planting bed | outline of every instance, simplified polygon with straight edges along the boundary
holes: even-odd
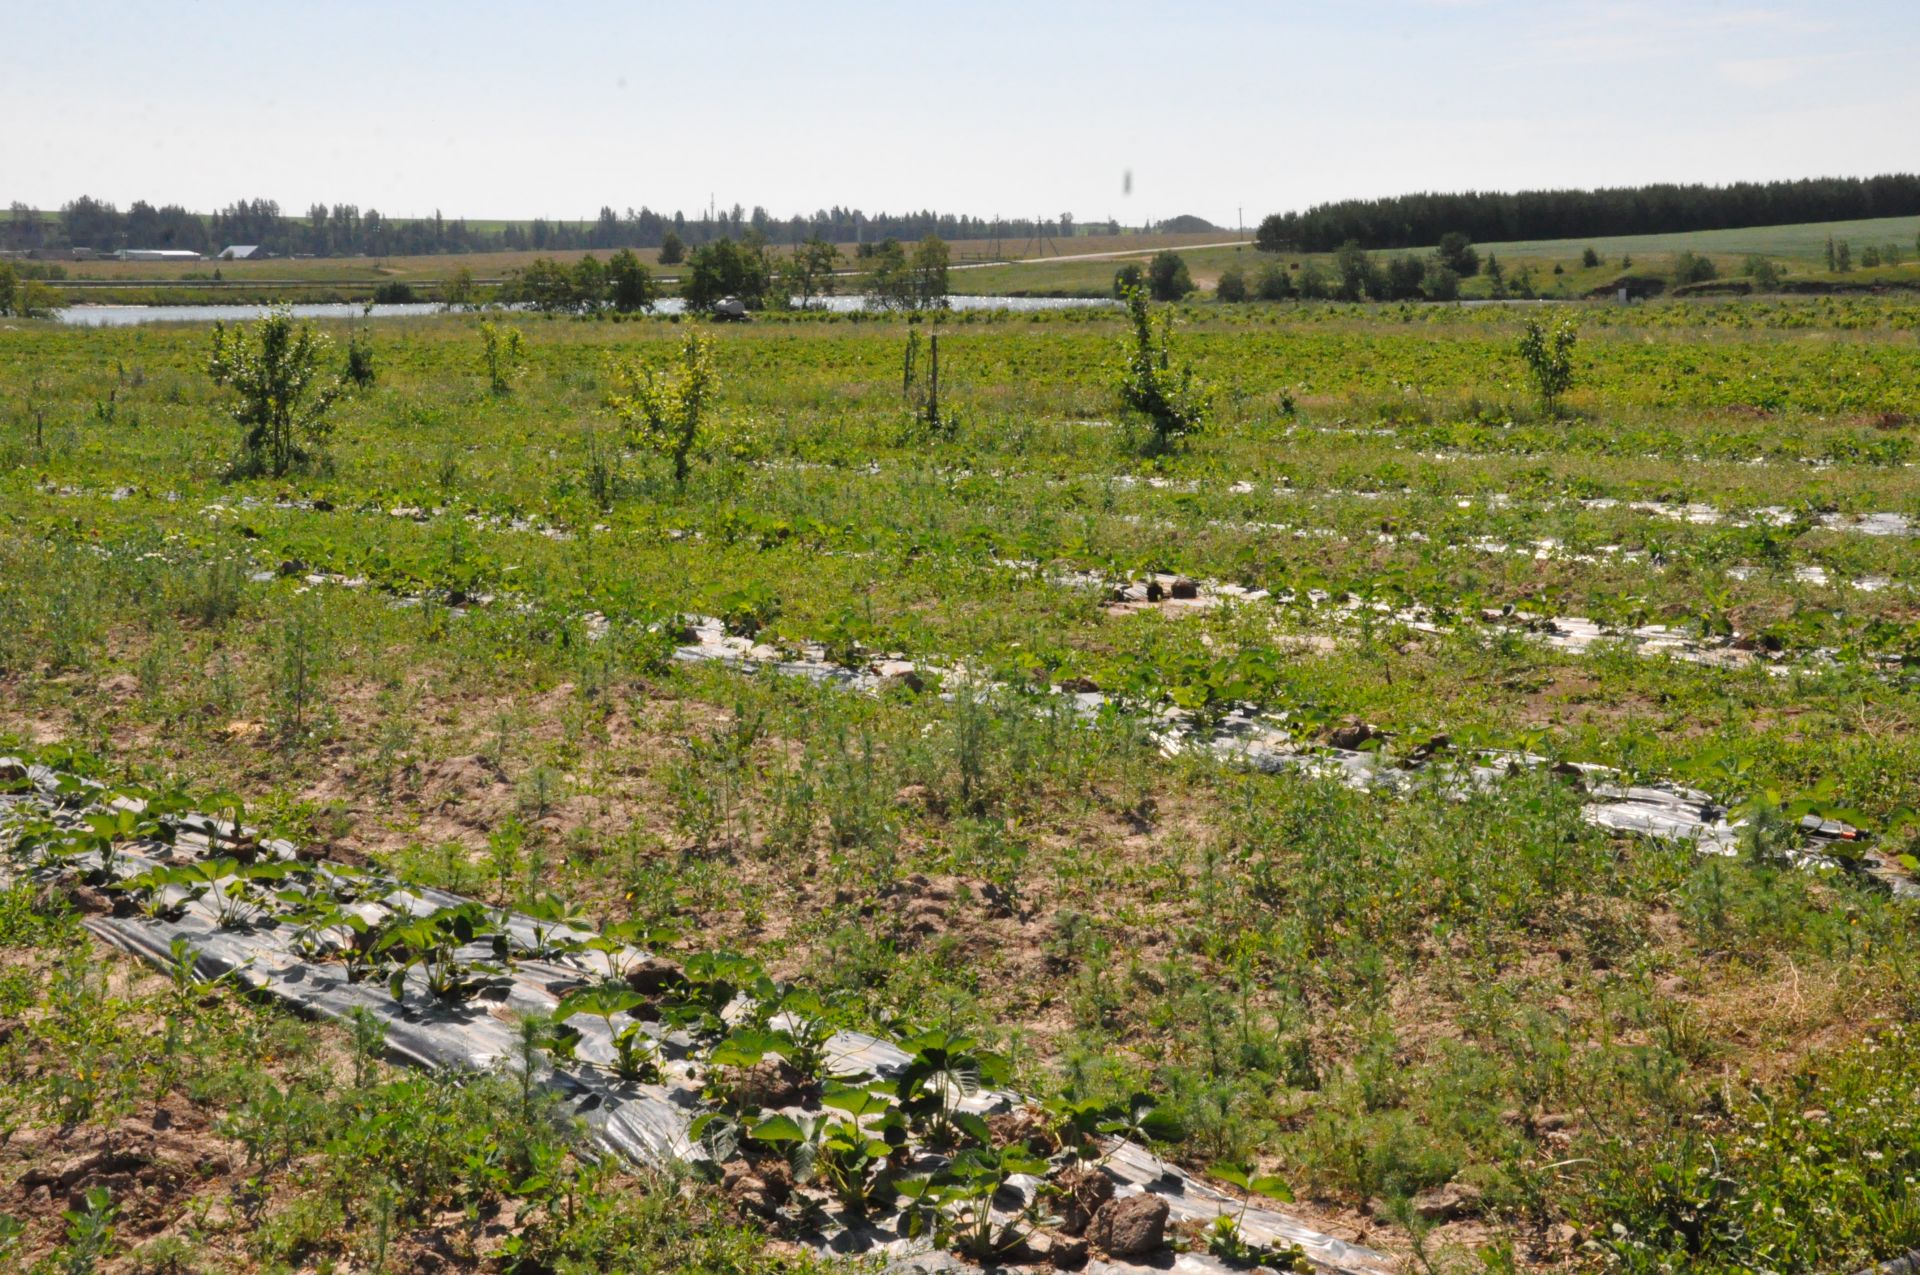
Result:
[[[1117,399],[1118,312],[945,318],[937,425],[902,320],[782,317],[708,333],[713,387],[684,482],[615,391],[620,360],[669,367],[688,325],[522,320],[526,356],[491,388],[474,317],[366,324],[376,377],[336,406],[324,451],[280,477],[234,475],[239,439],[201,327],[0,329],[0,716],[10,881],[0,891],[0,1262],[186,1269],[797,1270],[849,1261],[1169,1268],[1852,1270],[1920,1245],[1911,961],[1920,774],[1916,307],[1857,299],[1583,311],[1574,387],[1554,416],[1534,407],[1514,347],[1520,313],[1411,307],[1196,307],[1177,316],[1172,351],[1215,390],[1206,427],[1158,455]]]

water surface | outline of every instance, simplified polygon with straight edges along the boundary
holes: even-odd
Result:
[[[259,318],[275,307],[261,304],[164,304],[156,305],[76,305],[54,312],[58,322],[78,326],[107,327],[166,322],[202,322]],[[395,318],[443,313],[439,303],[374,304],[335,302],[331,303],[294,303],[287,306],[295,317],[320,319]],[[947,300],[952,310],[1004,310],[1016,312],[1106,307],[1118,304],[1107,299],[951,295]],[[838,313],[854,313],[869,310],[865,297],[858,294],[815,299],[813,308]],[[655,314],[672,315],[686,312],[683,300],[669,297],[656,305]]]

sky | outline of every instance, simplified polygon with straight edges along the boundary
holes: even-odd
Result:
[[[168,5],[107,0],[7,0],[8,88],[0,115],[0,199],[51,209],[78,195],[204,209],[259,196],[300,214],[313,202],[352,203],[393,216],[590,218],[603,205],[666,210],[763,204],[777,217],[831,206],[1144,222],[1192,212],[1228,228],[1328,200],[1430,190],[1503,189],[1855,175],[1920,169],[1920,2],[1906,0],[1344,0],[1155,4],[1119,0],[943,5],[817,0],[810,4],[490,0],[176,0]]]

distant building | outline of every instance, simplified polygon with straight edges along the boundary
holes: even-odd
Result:
[[[256,260],[266,258],[269,254],[261,247],[257,245],[229,245],[216,255],[219,260]]]
[[[130,249],[118,250],[115,255],[118,259],[128,261],[197,261],[202,259],[200,254],[192,250],[178,249]]]

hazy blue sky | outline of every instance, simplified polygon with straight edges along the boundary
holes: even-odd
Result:
[[[778,216],[827,205],[1140,220],[1193,211],[1225,224],[1332,198],[1449,189],[1862,174],[1920,167],[1920,4],[1913,0],[1320,0],[1316,3],[760,3],[496,3],[492,0],[212,0],[164,5],[87,0],[7,0],[7,105],[0,117],[0,198],[51,207],[77,194],[203,207],[259,195],[301,212],[310,201],[352,202],[393,215],[588,217],[602,204],[666,209],[762,202]]]

